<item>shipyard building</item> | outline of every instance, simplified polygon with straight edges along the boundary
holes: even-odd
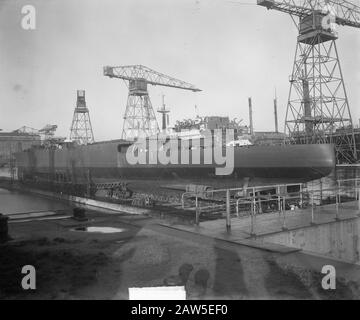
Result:
[[[0,132],[0,166],[3,166],[9,163],[11,154],[25,150],[35,145],[40,145],[41,141],[40,136],[36,134],[31,134],[14,131],[12,132]]]

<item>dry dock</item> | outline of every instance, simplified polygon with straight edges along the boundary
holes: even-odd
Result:
[[[261,298],[278,299],[320,299],[343,298],[358,299],[360,295],[357,285],[360,270],[358,266],[323,257],[311,255],[298,250],[270,250],[265,245],[261,248],[244,243],[249,240],[244,236],[243,242],[205,236],[200,232],[192,232],[163,226],[165,220],[136,215],[92,208],[87,210],[87,221],[80,222],[72,219],[71,206],[66,207],[63,202],[53,200],[51,206],[61,206],[67,218],[63,219],[40,220],[31,217],[26,221],[13,221],[9,223],[10,234],[13,240],[0,247],[0,273],[5,276],[1,278],[1,297],[32,299],[36,298],[63,299],[93,298],[100,299],[128,299],[128,287],[160,286],[170,282],[182,283],[186,287],[187,299],[257,299]],[[38,290],[34,292],[25,292],[18,288],[21,277],[20,271],[22,264],[33,264],[38,271]],[[321,287],[321,266],[330,263],[336,265],[338,276],[336,292],[324,291]],[[49,203],[47,199],[31,195],[36,206],[31,211],[43,211]],[[11,195],[19,200],[28,194],[17,193]],[[211,226],[211,222],[202,222],[199,229],[204,229],[203,224]],[[290,248],[286,246],[274,245],[273,248]],[[114,232],[102,233],[110,227]],[[235,228],[235,222],[233,218],[232,233]]]

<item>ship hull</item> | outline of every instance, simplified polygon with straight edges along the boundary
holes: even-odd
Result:
[[[205,164],[201,155],[200,164],[192,163],[191,158],[189,164],[173,163],[165,164],[157,163],[131,164],[127,161],[126,152],[122,151],[123,140],[113,140],[113,141],[99,142],[90,145],[59,149],[43,149],[35,148],[16,154],[19,179],[28,179],[66,181],[77,182],[88,181],[89,177],[96,180],[143,179],[172,179],[183,178],[192,180],[203,179],[241,179],[246,177],[253,178],[257,177],[308,181],[320,178],[331,173],[335,166],[335,154],[333,145],[327,144],[301,145],[255,146],[235,148],[233,158],[233,169],[230,175],[216,175],[216,169],[225,165]]]

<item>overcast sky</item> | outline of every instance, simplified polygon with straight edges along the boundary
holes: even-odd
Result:
[[[173,124],[175,120],[195,116],[195,104],[200,115],[228,115],[248,122],[248,111],[247,100],[250,95],[253,100],[255,130],[274,130],[273,107],[274,88],[276,87],[278,98],[280,127],[283,128],[289,85],[288,79],[292,68],[297,33],[289,15],[256,6],[256,0],[227,1],[223,0],[25,0],[0,0],[0,126],[4,131],[16,129],[24,125],[39,129],[47,124],[58,124],[57,135],[68,136],[76,100],[76,89],[85,89],[96,141],[120,138],[127,97],[127,88],[121,80],[103,77],[102,66],[139,64],[191,83],[204,90],[199,93],[161,87],[149,87],[150,97],[155,110],[161,105],[161,95],[165,93],[165,102],[171,108],[170,119]],[[348,27],[340,27],[337,44],[354,122],[358,123],[360,116],[360,56],[360,30]],[[21,28],[21,7],[26,4],[32,4],[36,9],[36,30],[25,30]]]

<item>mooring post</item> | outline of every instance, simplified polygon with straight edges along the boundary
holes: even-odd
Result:
[[[258,198],[257,202],[259,210],[260,215],[262,212],[263,214],[262,207],[262,201],[260,196],[260,192],[257,192],[257,198]]]
[[[230,232],[231,228],[231,224],[230,209],[230,191],[228,188],[226,191],[226,228],[227,232]]]
[[[196,220],[195,222],[198,227],[199,225],[199,215],[200,217],[199,210],[198,202],[198,198],[197,194],[195,199],[196,211]]]
[[[323,195],[323,183],[321,178],[320,180],[320,205],[322,205]]]
[[[236,213],[238,219],[239,217],[239,199],[237,199],[236,202]]]
[[[250,215],[251,221],[251,225],[250,236],[256,236],[255,216],[256,212],[256,201],[255,196],[253,193],[252,206]]]
[[[278,205],[279,215],[281,215],[282,210],[281,201],[280,192],[280,188],[278,185],[277,189],[278,199]]]
[[[335,220],[339,220],[339,188],[337,185],[336,192],[336,210],[335,215],[336,213]]]
[[[312,225],[315,224],[314,219],[314,193],[312,190],[311,197],[311,223]]]
[[[284,196],[283,199],[282,209],[283,213],[283,221],[282,230],[287,230],[286,223],[286,196]]]

